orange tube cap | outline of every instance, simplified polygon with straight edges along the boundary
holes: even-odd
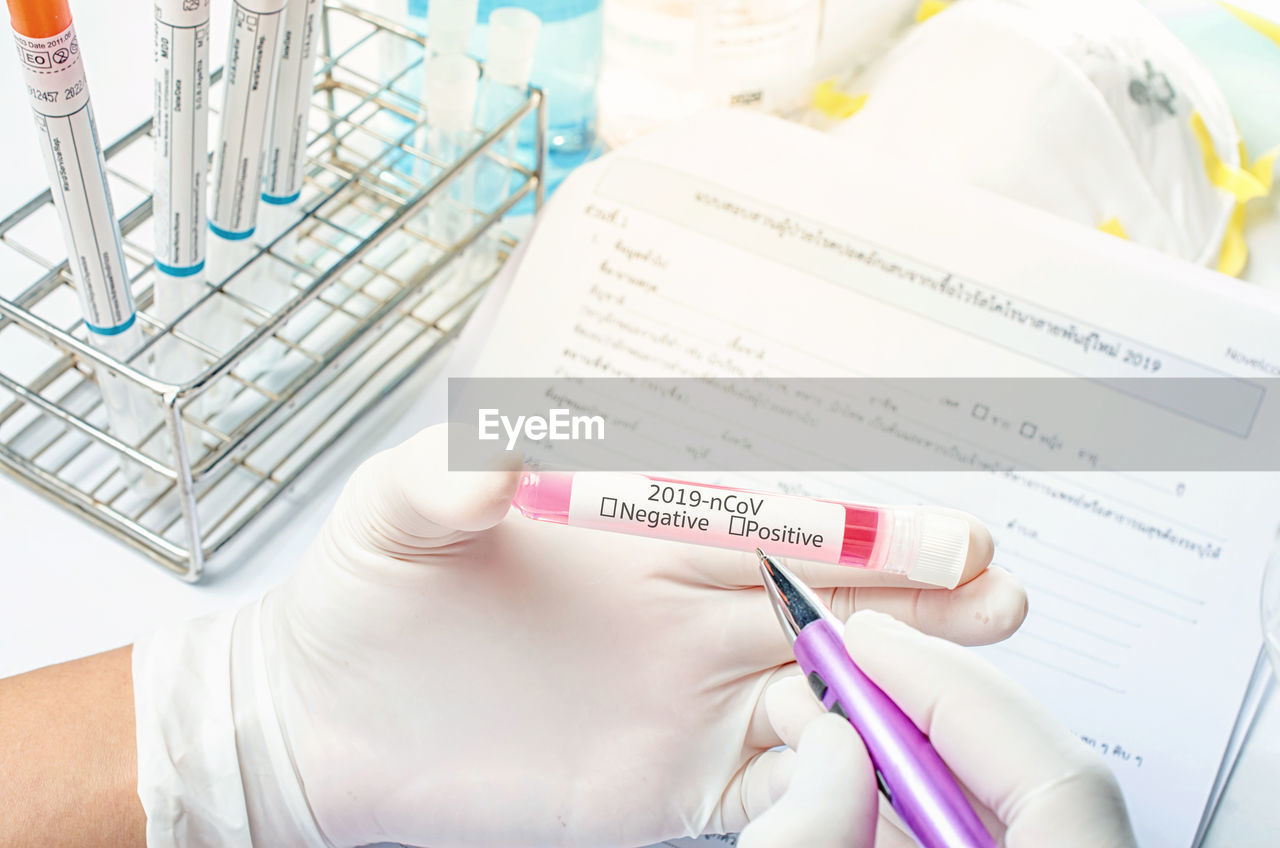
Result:
[[[13,30],[20,35],[32,38],[47,38],[57,35],[66,29],[72,22],[71,14],[68,0],[7,0]]]

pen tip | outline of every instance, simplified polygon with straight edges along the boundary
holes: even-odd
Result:
[[[756,549],[756,553],[760,562],[763,564],[767,563],[767,556],[758,546]]]

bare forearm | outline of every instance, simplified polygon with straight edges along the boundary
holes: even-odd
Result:
[[[48,846],[144,846],[145,818],[136,790],[137,766],[131,669],[131,648],[127,647],[0,680],[0,798],[0,845],[38,844]]]

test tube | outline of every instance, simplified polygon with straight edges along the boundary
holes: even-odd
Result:
[[[478,0],[435,0],[427,4],[427,33],[422,74],[419,82],[425,94],[427,68],[433,58],[449,55],[466,56],[474,27],[478,6]],[[421,160],[407,156],[402,162],[401,170],[425,181],[430,170]],[[419,137],[419,149],[425,148],[425,131]],[[426,120],[426,107],[424,102],[420,123]]]
[[[405,70],[412,56],[409,50],[412,43],[393,35],[379,35],[377,61],[378,83],[390,86],[395,78]],[[408,8],[406,0],[363,0],[361,6],[373,14],[399,25],[408,28]]]
[[[156,276],[153,307],[157,317],[167,322],[176,319],[206,291],[204,284],[206,221],[205,200],[208,145],[209,0],[156,0],[154,35],[154,109],[153,132],[155,138],[153,212]],[[157,361],[156,376],[179,383],[199,370],[201,358],[197,348],[177,342],[165,345]]]
[[[506,119],[524,102],[534,61],[541,21],[535,13],[519,7],[503,7],[494,10],[489,17],[489,42],[477,109],[477,126],[484,132],[491,132]],[[492,213],[507,197],[511,189],[511,171],[509,166],[487,157],[481,161],[476,179],[478,207],[486,213]],[[496,264],[501,243],[499,230],[496,224],[476,247],[473,263],[473,273],[484,274]],[[514,126],[490,150],[509,162],[515,160],[519,128]]]
[[[974,563],[970,563],[971,523],[959,514],[922,507],[884,507],[695,483],[633,473],[528,471],[521,476],[512,504],[524,516],[541,521],[752,552],[761,544],[784,556],[884,572],[953,589]]]
[[[427,58],[454,54],[462,56],[467,54],[478,11],[478,0],[432,0],[427,7]]]
[[[263,170],[263,152],[272,93],[275,85],[284,19],[285,0],[233,0],[223,80],[224,94],[219,137],[215,151],[212,205],[209,214],[209,277],[216,285],[226,279],[233,271],[254,255],[253,242]],[[215,310],[209,341],[219,353],[224,353],[237,343],[242,315],[223,298]],[[214,408],[229,400],[227,389],[217,387],[208,396],[208,406]]]
[[[427,114],[426,151],[445,168],[458,161],[471,146],[475,137],[474,120],[479,70],[475,61],[461,54],[445,54],[433,58],[427,63],[424,99]],[[433,201],[429,209],[428,235],[445,250],[455,245],[470,228],[471,210],[474,206],[474,171],[465,171],[453,177],[447,193]]]
[[[433,0],[427,6],[428,33],[422,79],[423,111],[419,121],[430,123],[430,69],[433,59],[452,56],[455,61],[440,66],[440,73],[478,74],[478,69],[467,53],[477,14],[478,0]],[[389,240],[370,253],[369,260],[400,278],[409,278],[434,259],[435,251],[428,245],[414,244],[405,249],[401,241]],[[433,168],[420,158],[407,154],[396,162],[396,171],[412,176],[421,183],[428,183],[433,175]],[[440,144],[439,133],[433,137],[426,128],[417,133],[416,146],[421,150],[428,150],[434,138]],[[447,120],[442,112],[449,110],[447,89],[458,84],[446,81],[436,93],[441,96],[441,117]],[[471,129],[475,100],[473,79],[470,111],[466,117],[467,131]],[[445,209],[447,197],[432,202],[440,216],[449,217]],[[428,235],[439,232],[438,221],[434,231],[428,223]],[[461,190],[459,196],[471,197],[470,190]],[[429,220],[434,222],[438,216],[433,214]],[[473,174],[462,179],[474,179]],[[448,155],[443,150],[438,155]]]
[[[121,234],[109,192],[103,154],[97,134],[82,58],[67,0],[7,0],[25,85],[34,115],[51,190],[90,343],[118,360],[127,361],[143,342],[122,248]],[[159,423],[159,405],[147,390],[98,365],[94,366],[112,434],[129,445],[140,446],[148,431]],[[149,487],[158,480],[130,461],[120,467],[128,484]],[[142,371],[145,363],[134,363]]]
[[[267,244],[296,223],[301,215],[299,203],[305,175],[304,164],[317,44],[320,0],[287,0],[278,75],[267,138],[261,198],[264,204],[260,224],[260,243]],[[280,277],[282,268],[275,263],[264,263],[261,286],[277,288],[266,299],[275,309],[290,297],[292,272]],[[293,259],[296,249],[296,238],[290,235],[277,246],[276,253]]]

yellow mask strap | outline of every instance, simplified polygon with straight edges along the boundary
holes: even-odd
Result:
[[[1237,204],[1229,220],[1225,233],[1217,267],[1219,272],[1238,278],[1244,270],[1248,259],[1248,251],[1244,236],[1244,217],[1245,209],[1243,204]]]
[[[1276,147],[1260,156],[1250,165],[1248,170],[1263,187],[1266,192],[1270,192],[1273,185],[1275,163],[1280,152],[1280,147]],[[1242,156],[1242,161],[1246,161]]]
[[[1219,5],[1243,23],[1280,47],[1280,23],[1266,18],[1228,3],[1219,1]],[[1275,162],[1280,152],[1280,146],[1259,156],[1248,168],[1249,173],[1256,179],[1266,192],[1270,192],[1274,179]],[[1249,161],[1241,146],[1241,162]]]
[[[819,83],[815,88],[812,95],[812,106],[827,117],[839,120],[845,119],[856,113],[866,102],[867,94],[851,95],[840,91],[835,88],[835,81],[830,79]]]
[[[1199,113],[1194,111],[1190,118],[1190,125],[1201,151],[1207,176],[1214,186],[1230,193],[1241,203],[1266,194],[1267,190],[1254,174],[1245,169],[1227,164],[1218,156],[1208,129]]]
[[[938,13],[946,9],[950,4],[950,0],[920,0],[914,15],[914,19],[917,23],[921,23]]]
[[[1268,195],[1272,187],[1275,162],[1280,152],[1278,147],[1258,157],[1252,164],[1242,168],[1225,164],[1217,155],[1206,125],[1198,112],[1191,115],[1191,127],[1201,151],[1207,175],[1213,185],[1232,194],[1237,201],[1224,233],[1217,270],[1227,275],[1239,277],[1244,271],[1248,258],[1248,248],[1244,237],[1245,205],[1251,199]],[[1242,164],[1249,161],[1243,142],[1239,146],[1239,156]],[[1276,34],[1280,37],[1280,28],[1276,28]]]
[[[1112,217],[1097,225],[1097,229],[1101,231],[1123,239],[1128,240],[1127,232],[1117,217]]]
[[[1265,37],[1270,39],[1280,46],[1280,24],[1256,14],[1224,2],[1218,4],[1245,24]]]

